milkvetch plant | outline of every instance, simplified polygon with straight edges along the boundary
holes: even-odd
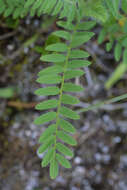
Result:
[[[122,0],[122,8],[119,0],[110,1],[112,0],[49,0],[51,1],[43,0],[0,0],[0,12],[5,17],[12,15],[13,19],[26,16],[27,14],[40,16],[46,14],[53,16],[56,14],[59,20],[57,23],[59,30],[53,31],[52,35],[57,36],[60,40],[60,41],[46,46],[47,55],[42,55],[40,59],[45,63],[51,63],[51,65],[46,68],[41,70],[38,74],[37,82],[41,84],[45,84],[45,87],[37,89],[34,93],[38,96],[48,96],[47,100],[41,102],[36,105],[36,110],[45,112],[35,119],[34,123],[37,125],[44,125],[46,122],[50,124],[40,136],[39,140],[40,146],[38,150],[40,154],[45,153],[41,163],[42,167],[45,167],[49,165],[50,171],[50,177],[53,179],[58,176],[59,168],[59,164],[66,168],[71,168],[71,164],[66,157],[73,157],[73,153],[70,146],[75,146],[77,143],[73,135],[76,131],[75,127],[72,124],[72,120],[77,120],[80,118],[78,113],[72,109],[74,105],[79,103],[79,100],[73,95],[76,93],[84,90],[83,87],[74,83],[76,77],[84,75],[83,67],[88,67],[91,63],[88,59],[90,53],[80,48],[94,36],[94,34],[91,30],[95,27],[96,23],[100,23],[103,27],[98,39],[99,43],[103,42],[107,33],[113,32],[109,36],[110,41],[107,45],[107,49],[110,50],[115,39],[115,34],[119,33],[115,48],[115,59],[119,62],[121,55],[123,45],[125,48],[123,58],[125,64],[127,59],[126,38],[126,17],[120,13],[120,7],[126,14],[127,0]],[[122,25],[122,35],[121,32],[117,26]],[[122,98],[127,98],[124,95]],[[117,100],[121,99],[120,96]]]

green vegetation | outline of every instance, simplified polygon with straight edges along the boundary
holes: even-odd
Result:
[[[71,109],[73,105],[79,103],[79,100],[72,95],[85,89],[81,86],[74,84],[74,79],[83,75],[84,73],[82,68],[89,66],[92,63],[86,59],[90,56],[86,51],[81,50],[81,46],[90,40],[94,36],[94,32],[90,31],[96,26],[97,22],[103,27],[98,38],[98,43],[100,44],[105,41],[109,41],[106,44],[106,50],[110,51],[115,44],[114,53],[115,61],[120,61],[120,64],[106,83],[105,86],[107,89],[111,88],[114,83],[121,78],[127,68],[127,21],[126,17],[127,11],[127,0],[123,0],[120,7],[120,0],[51,0],[47,2],[47,0],[5,0],[0,0],[0,13],[5,17],[11,16],[15,19],[25,17],[28,13],[32,16],[40,16],[44,14],[52,15],[52,17],[57,16],[59,20],[56,25],[61,29],[53,32],[52,35],[57,37],[55,42],[46,45],[45,50],[45,54],[40,57],[41,61],[54,64],[42,70],[38,74],[37,82],[41,84],[46,84],[47,86],[36,90],[35,94],[39,96],[48,96],[48,100],[42,102],[36,105],[36,109],[41,111],[44,110],[47,112],[35,119],[34,123],[37,125],[41,125],[51,121],[53,123],[44,131],[39,140],[40,146],[38,151],[40,154],[45,153],[41,165],[43,167],[50,166],[50,177],[53,179],[58,176],[59,168],[59,164],[66,168],[71,168],[71,165],[65,156],[73,156],[72,149],[65,144],[73,146],[77,144],[76,139],[71,135],[75,133],[75,127],[71,124],[71,120],[77,120],[80,118],[77,112]],[[97,108],[105,103],[109,103],[118,101],[127,97],[126,95],[114,99],[102,102],[87,109],[88,110]],[[11,97],[13,92],[12,89],[1,89],[0,93],[7,98]],[[24,46],[28,46],[40,36],[36,35],[24,44]],[[37,52],[41,49],[36,48]],[[79,112],[86,111],[87,110],[82,110]]]

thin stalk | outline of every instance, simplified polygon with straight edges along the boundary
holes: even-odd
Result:
[[[99,108],[100,108],[106,104],[109,104],[114,103],[127,98],[127,94],[122,94],[124,95],[117,96],[117,97],[102,101],[99,102],[95,104],[91,105],[86,108],[79,109],[77,112],[79,113],[86,112],[91,110],[95,110]]]

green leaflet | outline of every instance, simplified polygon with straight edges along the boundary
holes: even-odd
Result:
[[[55,95],[59,94],[59,88],[54,86],[50,87],[41,88],[35,91],[36,96],[37,95],[44,96],[51,95]]]
[[[61,155],[57,153],[56,156],[56,158],[61,165],[66,168],[71,168],[71,165],[69,161]]]
[[[72,119],[76,120],[81,118],[79,116],[75,111],[73,111],[69,108],[62,106],[60,110],[60,114],[61,114],[66,117]]]
[[[62,30],[57,31],[53,32],[53,35],[57,36],[66,40],[70,40],[71,36],[69,32]]]
[[[76,69],[82,67],[86,67],[90,65],[92,63],[90,61],[84,60],[73,60],[69,62],[68,67],[68,68],[72,69]]]
[[[27,0],[25,4],[25,6],[26,8],[31,6],[35,1],[36,0]]]
[[[77,145],[77,143],[75,139],[71,136],[70,136],[64,132],[62,131],[58,131],[57,135],[59,139],[60,139],[64,142],[73,146]]]
[[[76,130],[71,123],[70,124],[67,120],[61,119],[60,118],[60,123],[59,124],[62,129],[67,132],[71,133],[75,133],[76,131]]]
[[[59,84],[60,83],[62,79],[61,76],[53,74],[48,76],[45,75],[40,77],[36,80],[38,83],[45,84]]]
[[[55,66],[51,66],[45,69],[41,70],[38,74],[40,76],[46,75],[47,77],[47,75],[50,76],[50,74],[58,74],[62,72],[63,70],[64,69],[60,66],[56,65]]]
[[[106,32],[104,28],[103,28],[100,33],[98,37],[98,43],[100,44],[104,41],[106,36]]]
[[[50,135],[46,141],[45,141],[43,145],[40,146],[38,150],[39,154],[41,154],[46,151],[48,147],[49,147],[53,144],[55,140],[55,136],[51,135],[51,137]]]
[[[89,30],[93,28],[96,24],[96,22],[94,21],[89,21],[85,22],[82,22],[78,24],[77,29],[80,30]]]
[[[62,103],[65,104],[71,104],[69,105],[78,104],[80,101],[78,99],[73,96],[65,94],[63,94],[62,97]]]
[[[35,16],[37,13],[37,16],[42,16],[40,15],[47,13],[45,14],[54,15],[58,15],[60,16],[62,11],[62,15],[66,17],[67,18],[71,21],[74,18],[76,10],[75,9],[75,5],[74,1],[73,4],[68,1],[64,0],[63,1],[59,0],[50,0],[50,3],[47,3],[47,0],[22,0],[24,1],[17,0],[13,1],[15,0],[0,0],[0,5],[1,5],[0,9],[0,13],[4,13],[4,17],[5,16],[13,15],[13,18],[23,17],[30,13],[30,16]],[[67,11],[70,10],[72,11]]]
[[[71,47],[74,48],[75,48],[82,45],[83,44],[87,42],[93,37],[94,33],[92,32],[83,32],[82,34],[80,33],[76,33],[76,34],[72,43],[71,42]]]
[[[39,139],[39,143],[43,143],[50,135],[54,135],[52,134],[54,133],[56,129],[56,125],[54,124],[53,124],[49,126],[42,134]]]
[[[73,156],[73,152],[66,146],[61,143],[57,143],[56,146],[56,147],[58,151],[66,156],[74,157]]]
[[[127,48],[126,48],[123,53],[123,63],[126,64],[126,68],[127,66]]]
[[[68,24],[67,22],[63,21],[59,21],[58,20],[57,25],[65,29],[70,30],[71,30],[71,31],[75,29],[75,26],[71,23]]]
[[[63,1],[59,0],[58,1],[52,14],[53,15],[57,15],[60,11],[63,6]]]
[[[55,159],[53,159],[50,164],[50,175],[51,179],[55,179],[58,175],[59,168],[58,163]]]
[[[56,44],[52,44],[46,47],[46,50],[51,51],[53,51],[56,52],[54,51],[59,52],[66,52],[68,49],[67,45],[63,43],[54,43]]]
[[[73,78],[82,76],[84,73],[82,70],[68,70],[67,72],[66,70],[64,77],[65,75],[65,79],[72,79]]]
[[[53,108],[56,108],[58,104],[58,100],[54,99],[50,100],[47,100],[40,103],[35,106],[35,109],[38,110],[45,110]]]
[[[41,164],[42,167],[46,167],[50,162],[53,158],[54,150],[54,148],[50,148],[47,152],[47,154],[46,152],[42,161]]]
[[[50,3],[47,3],[46,7],[45,5],[44,13],[50,13],[56,4],[57,0],[50,0]]]
[[[49,122],[55,119],[56,117],[56,112],[49,112],[47,113],[42,115],[38,117],[34,120],[34,124],[39,125]]]
[[[65,83],[63,87],[63,91],[66,92],[79,92],[84,90],[81,86],[73,84],[74,83],[67,82],[69,83]]]
[[[40,57],[41,62],[42,61],[51,62],[57,62],[55,63],[60,62],[64,62],[65,60],[65,56],[61,54],[48,54],[50,55],[45,55]]]
[[[35,10],[40,7],[40,6],[42,2],[41,0],[37,0],[39,1],[34,1],[34,3],[32,7],[32,10]]]
[[[80,50],[72,50],[70,56],[70,58],[74,58],[72,59],[77,58],[85,58],[89,57],[89,55],[86,51]]]
[[[122,51],[122,47],[120,43],[117,43],[114,50],[114,53],[116,61],[119,61],[121,56]]]
[[[127,37],[122,41],[122,45],[125,47],[127,47]]]

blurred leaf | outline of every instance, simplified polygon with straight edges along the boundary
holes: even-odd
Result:
[[[127,69],[127,65],[124,63],[119,64],[118,66],[111,76],[108,80],[105,85],[106,89],[110,89],[123,75],[126,71]]]
[[[13,87],[7,87],[5,88],[0,88],[0,97],[3,98],[10,98],[14,96],[14,91],[15,91]]]

